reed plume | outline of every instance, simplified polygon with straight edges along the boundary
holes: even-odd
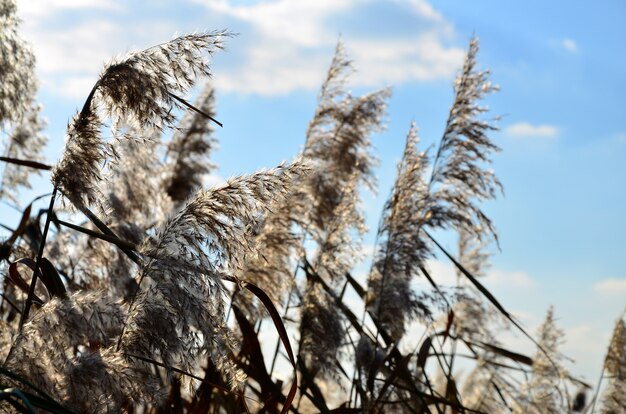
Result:
[[[444,133],[433,162],[433,169],[429,182],[429,188],[435,203],[431,210],[431,222],[433,226],[448,227],[466,231],[479,240],[492,236],[497,242],[497,235],[490,219],[484,214],[479,203],[496,197],[498,191],[503,189],[501,183],[491,170],[484,169],[484,164],[491,163],[491,154],[500,150],[486,134],[497,129],[491,122],[479,118],[488,109],[480,106],[476,103],[487,94],[499,90],[489,80],[489,71],[480,71],[476,69],[476,57],[478,50],[478,39],[474,38],[470,42],[469,47],[462,70],[455,80],[455,98],[451,108]]]
[[[79,207],[93,204],[99,197],[96,184],[100,179],[100,165],[112,152],[102,140],[100,132],[102,124],[100,112],[112,119],[115,126],[129,125],[139,129],[161,128],[172,125],[175,119],[172,111],[179,103],[177,94],[185,93],[194,84],[197,76],[210,74],[207,57],[223,47],[222,39],[229,33],[221,32],[209,32],[182,36],[171,41],[115,60],[106,65],[83,107],[70,123],[63,158],[53,171],[52,181],[71,202]]]
[[[417,146],[419,140],[417,127],[413,122],[407,135],[403,157],[398,166],[397,178],[390,197],[386,203],[378,233],[379,242],[368,282],[368,290],[367,305],[371,314],[390,336],[394,340],[399,340],[404,334],[407,321],[414,316],[426,317],[430,311],[422,305],[410,285],[413,277],[419,272],[430,252],[429,247],[420,231],[423,226],[429,224],[431,203],[426,183],[423,177],[425,171],[428,167],[428,160],[425,153],[418,153]]]
[[[306,368],[313,377],[319,372],[324,378],[338,379],[340,348],[343,344],[346,332],[344,315],[336,309],[335,298],[322,287],[318,277],[335,288],[345,279],[345,275],[354,265],[360,253],[360,240],[352,235],[354,227],[364,228],[364,223],[357,221],[360,217],[354,217],[354,207],[358,197],[357,174],[355,173],[345,189],[341,203],[336,207],[334,221],[328,225],[326,238],[320,246],[314,263],[309,271],[315,275],[308,274],[306,286],[304,291],[303,306],[300,324],[300,342],[299,353],[303,357]]]
[[[224,318],[224,296],[226,292],[222,284],[224,275],[236,276],[241,269],[245,256],[254,252],[249,232],[267,210],[272,200],[284,197],[294,179],[305,173],[307,167],[299,161],[287,166],[280,166],[272,170],[229,180],[226,185],[211,190],[201,191],[178,213],[172,217],[141,250],[149,259],[139,274],[141,289],[129,317],[128,324],[121,342],[121,349],[132,354],[157,357],[167,366],[177,365],[190,371],[200,354],[208,354],[217,368],[224,373],[232,387],[238,388],[245,377],[230,358],[237,343]]]
[[[160,178],[163,167],[159,160],[160,130],[140,131],[129,128],[122,137],[117,138],[114,162],[109,162],[106,177],[98,186],[98,190],[102,195],[102,205],[106,224],[119,238],[139,246],[148,234],[165,219],[172,207],[171,199],[162,191]],[[129,298],[136,288],[132,275],[137,271],[136,265],[116,246],[105,241],[71,233],[60,237],[61,245],[53,241],[51,245],[62,258],[57,264],[79,286],[83,289],[103,288],[109,286],[122,297]],[[63,244],[72,244],[74,249],[64,249]],[[98,230],[88,222],[82,226]]]
[[[373,190],[376,186],[373,169],[378,160],[371,154],[371,134],[382,130],[390,89],[385,89],[359,97],[354,97],[346,91],[345,84],[352,70],[352,63],[347,56],[342,43],[338,42],[333,59],[320,92],[318,106],[308,128],[303,155],[313,163],[314,170],[304,185],[302,198],[307,200],[303,213],[305,234],[311,237],[318,247],[312,271],[333,288],[339,286],[347,271],[354,265],[362,235],[366,230],[360,205],[359,188],[363,184]],[[312,373],[333,374],[337,372],[337,353],[345,335],[342,322],[343,315],[335,310],[332,295],[322,290],[317,281],[308,279],[303,302],[300,329],[301,354]]]
[[[495,332],[497,328],[504,328],[498,324],[501,320],[498,313],[484,302],[480,292],[473,286],[466,283],[465,276],[457,269],[458,282],[456,288],[456,299],[452,306],[454,314],[454,333],[464,340],[469,340],[473,342],[483,342],[498,345],[497,336]],[[459,241],[458,262],[476,278],[484,277],[489,266],[488,260],[491,254],[486,250],[486,242],[477,240],[475,236],[470,234],[462,228],[459,232]]]
[[[502,396],[513,394],[514,389],[510,383],[502,374],[502,370],[497,364],[498,358],[494,355],[485,355],[485,359],[479,359],[476,366],[469,374],[465,380],[462,393],[463,399],[463,404],[466,408],[486,413],[498,413],[511,412],[506,401]]]
[[[566,377],[566,372],[558,363],[562,358],[558,348],[563,340],[564,333],[556,326],[553,307],[551,305],[544,321],[537,331],[538,343],[540,347],[535,354],[532,365],[532,376],[530,380],[523,388],[522,393],[516,401],[516,413],[554,414],[563,412],[563,406],[568,403],[569,398],[559,387],[562,378]]]
[[[302,201],[293,195],[297,193],[298,183],[294,183],[293,187],[285,198],[273,201],[266,216],[252,232],[259,254],[247,256],[245,265],[241,273],[240,279],[255,284],[268,294],[273,303],[277,305],[284,303],[286,296],[293,291],[295,284],[294,276],[296,265],[295,255],[303,255],[302,238],[297,233],[296,224],[299,220],[294,211],[302,210],[297,205]],[[246,315],[251,322],[262,318],[265,314],[256,297],[246,290],[238,290],[234,299],[235,303]]]
[[[5,151],[6,157],[25,160],[36,161],[43,161],[42,151],[47,142],[47,138],[43,132],[46,124],[41,115],[42,106],[33,103],[17,122],[13,122],[13,127],[9,133],[9,140]],[[25,168],[14,164],[7,164],[4,169],[0,186],[0,198],[5,198],[15,203],[19,203],[18,190],[20,187],[27,188],[31,188],[29,181],[30,175],[34,170],[29,168]]]
[[[13,351],[4,365],[29,380],[35,385],[60,401],[74,405],[77,401],[72,391],[80,387],[85,378],[72,375],[82,363],[84,355],[98,352],[112,344],[114,338],[120,334],[125,314],[118,302],[103,291],[77,292],[67,298],[54,299],[48,302],[34,315],[14,341]],[[81,404],[92,404],[99,399],[100,395],[84,394],[79,396],[84,400]]]
[[[609,381],[602,395],[602,401],[601,414],[607,414],[617,413],[626,411],[626,394],[623,389],[626,389],[626,324],[622,316],[618,320],[615,325],[612,336],[604,363],[604,369]]]
[[[383,129],[387,103],[390,93],[390,89],[385,89],[359,97],[354,97],[346,91],[345,84],[351,72],[352,62],[348,59],[342,43],[339,42],[319,96],[318,106],[314,116],[308,127],[303,155],[314,163],[315,169],[307,184],[307,190],[310,201],[309,211],[305,213],[309,223],[307,230],[319,244],[324,240],[326,228],[333,220],[335,208],[341,203],[344,188],[356,172],[359,185],[363,184],[374,190],[376,186],[373,168],[378,161],[371,153],[371,135]]]
[[[476,103],[484,95],[497,89],[488,80],[489,71],[476,71],[477,38],[471,40],[463,67],[454,84],[455,98],[450,111],[445,130],[432,164],[432,171],[429,179],[424,178],[429,159],[425,154],[418,154],[414,148],[417,143],[417,131],[413,124],[410,130],[404,155],[398,170],[398,175],[389,200],[386,204],[378,234],[379,247],[368,281],[368,307],[372,316],[387,330],[393,340],[397,341],[403,336],[406,322],[411,315],[425,317],[431,312],[427,304],[417,299],[410,287],[410,281],[423,269],[425,259],[432,255],[431,248],[421,230],[445,228],[466,232],[479,240],[485,239],[485,234],[497,238],[493,225],[481,209],[479,202],[495,197],[502,185],[492,172],[483,168],[483,164],[490,162],[491,153],[499,149],[486,134],[496,127],[478,117],[487,110]]]
[[[121,137],[117,138],[115,160],[110,165],[107,178],[101,187],[105,195],[107,215],[107,221],[113,230],[123,239],[140,245],[148,231],[165,220],[167,215],[172,209],[172,202],[169,196],[161,190],[161,175],[165,167],[159,159],[159,148],[161,144],[161,134],[159,130],[137,130],[130,127]]]
[[[174,202],[181,203],[193,194],[194,189],[201,187],[203,177],[217,167],[209,161],[210,153],[216,148],[216,139],[212,136],[213,132],[211,121],[205,114],[215,117],[215,92],[211,83],[207,83],[195,104],[204,114],[191,111],[187,112],[176,129],[168,147],[167,177],[164,182],[165,191]]]
[[[35,57],[29,44],[20,37],[18,32],[20,23],[20,19],[16,16],[16,5],[14,0],[1,0],[0,5],[0,65],[1,69],[0,74],[0,123],[19,121],[30,108],[34,100],[37,87],[37,79],[34,72],[35,66]]]

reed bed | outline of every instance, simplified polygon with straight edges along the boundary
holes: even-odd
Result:
[[[488,71],[477,68],[478,39],[472,39],[454,85],[454,94],[443,136],[434,151],[422,151],[417,123],[410,124],[396,178],[380,217],[370,271],[361,282],[351,274],[363,252],[362,239],[366,231],[361,190],[376,190],[376,161],[370,136],[384,129],[389,88],[354,97],[346,88],[354,67],[343,44],[338,43],[300,152],[289,162],[250,175],[232,178],[220,186],[202,189],[203,177],[217,168],[211,161],[218,126],[210,62],[231,35],[227,32],[196,32],[107,62],[81,109],[69,122],[62,159],[49,166],[41,156],[46,139],[38,105],[32,52],[20,36],[13,0],[0,0],[1,57],[0,120],[5,141],[0,197],[22,211],[18,223],[2,223],[0,325],[0,412],[106,413],[309,412],[338,413],[513,413],[626,412],[626,332],[623,315],[618,319],[597,388],[567,374],[559,348],[562,337],[551,308],[536,335],[528,334],[481,281],[498,234],[481,203],[497,198],[503,186],[488,165],[499,149],[489,136],[497,122],[479,102],[495,90]],[[19,196],[31,173],[50,174],[49,205],[38,213]],[[459,272],[456,286],[440,286],[428,266],[428,259],[449,260]],[[503,329],[525,334],[531,349],[509,350],[500,342]],[[458,235],[457,250],[447,252],[433,236],[443,231]],[[189,101],[190,89],[205,83],[194,104]]]

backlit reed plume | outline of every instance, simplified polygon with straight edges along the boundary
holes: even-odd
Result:
[[[5,151],[6,157],[34,161],[43,161],[43,157],[41,153],[47,142],[47,137],[42,133],[45,126],[45,122],[41,116],[41,105],[32,105],[23,115],[19,120],[13,123],[13,126],[9,133],[9,140]],[[29,179],[31,173],[36,170],[12,164],[6,164],[4,169],[0,186],[0,198],[6,198],[17,204],[18,202],[17,188],[21,187],[30,188]]]
[[[452,305],[454,316],[454,333],[465,340],[486,342],[495,345],[499,344],[493,329],[498,327],[498,322],[502,322],[496,310],[484,303],[482,295],[476,288],[467,281],[464,275],[457,269],[457,281],[455,301]],[[462,228],[459,232],[459,243],[458,260],[466,270],[476,277],[483,277],[489,266],[488,261],[490,254],[486,249],[486,241],[480,241],[475,237]],[[441,322],[444,327],[447,322],[447,318]]]
[[[209,156],[216,146],[216,140],[212,137],[213,129],[211,120],[204,115],[196,112],[188,111],[177,127],[171,141],[168,145],[167,174],[164,184],[165,190],[174,202],[181,203],[193,194],[193,190],[201,186],[203,177],[214,169],[215,165],[210,162]],[[208,82],[194,105],[207,115],[215,118],[215,96],[212,84]]]
[[[417,147],[419,140],[417,128],[413,122],[407,135],[403,157],[398,166],[397,178],[390,197],[385,205],[378,236],[379,241],[368,283],[367,305],[371,314],[390,336],[394,340],[399,340],[404,333],[406,324],[412,316],[425,316],[429,311],[421,305],[411,286],[411,280],[419,272],[430,252],[428,246],[420,229],[429,223],[430,217],[431,200],[423,176],[428,166],[428,160],[425,154],[418,152]]]
[[[426,180],[423,175],[429,158],[411,149],[417,142],[417,138],[409,138],[416,133],[414,125],[408,137],[404,157],[410,156],[412,160],[403,160],[400,166],[397,180],[390,199],[385,207],[384,217],[379,230],[379,248],[369,281],[368,305],[370,312],[388,332],[393,340],[397,340],[403,335],[405,323],[411,315],[425,316],[431,312],[424,303],[420,303],[409,289],[410,281],[424,264],[424,260],[431,255],[431,249],[421,230],[443,228],[466,231],[471,236],[483,241],[485,233],[496,238],[491,222],[481,209],[480,202],[494,197],[501,184],[492,172],[483,168],[483,164],[491,162],[491,153],[498,150],[486,134],[496,127],[478,117],[487,110],[476,103],[484,95],[497,89],[488,81],[488,71],[476,71],[477,39],[472,39],[463,67],[455,82],[455,98],[448,117],[446,128],[433,162],[430,179]]]
[[[553,307],[551,305],[544,321],[537,331],[538,343],[542,349],[538,349],[533,358],[532,371],[532,376],[530,380],[523,388],[522,392],[517,401],[516,413],[549,414],[562,413],[569,399],[559,387],[561,380],[566,374],[564,368],[558,364],[562,357],[558,348],[563,341],[564,332],[556,326]]]
[[[616,323],[613,332],[611,340],[604,364],[605,374],[608,380],[608,383],[602,395],[602,401],[601,414],[608,414],[626,412],[626,382],[626,325],[622,316]]]
[[[155,129],[149,130],[138,130],[130,127],[118,140],[115,147],[116,153],[115,161],[110,164],[108,176],[102,186],[102,191],[106,196],[106,207],[108,211],[108,220],[109,224],[121,238],[140,245],[147,231],[164,221],[172,206],[170,198],[162,191],[160,178],[164,167],[159,158],[159,148],[161,144],[160,131]]]
[[[103,204],[106,211],[105,220],[108,226],[123,240],[140,245],[149,232],[166,218],[172,204],[168,196],[161,189],[160,175],[163,167],[159,160],[160,134],[158,130],[142,131],[131,128],[124,132],[124,136],[117,138],[115,162],[109,163],[107,177],[99,184],[99,190],[104,196]],[[110,243],[83,235],[78,236],[75,234],[66,236],[74,239],[71,244],[75,247],[62,253],[63,270],[83,289],[109,286],[120,296],[128,298],[134,291],[135,285],[132,276],[137,270],[132,261],[116,246]],[[53,242],[53,246],[62,249],[63,247]],[[83,226],[92,227],[89,223]],[[72,230],[63,230],[67,233]]]
[[[300,354],[304,359],[305,366],[314,377],[318,372],[325,377],[337,377],[340,349],[345,337],[344,318],[343,313],[338,310],[334,299],[329,292],[325,291],[320,281],[308,275],[304,296],[300,327]],[[319,248],[311,271],[331,288],[335,297],[340,295],[334,291],[345,278],[345,274],[353,267],[360,253],[360,237],[358,232],[354,235],[355,229],[365,229],[361,216],[354,217],[354,207],[358,198],[357,173],[355,173],[345,189],[340,203],[335,210],[335,216],[333,222],[329,224],[325,238]]]
[[[245,256],[255,253],[249,231],[256,224],[273,200],[284,197],[294,180],[306,171],[306,166],[299,161],[287,166],[280,166],[272,170],[229,180],[226,185],[211,190],[201,191],[178,213],[171,218],[157,233],[154,239],[144,245],[142,252],[149,259],[139,273],[140,291],[131,312],[121,344],[122,351],[158,359],[168,366],[178,366],[186,370],[192,370],[198,357],[207,353],[215,365],[226,377],[231,386],[238,387],[244,379],[244,375],[231,360],[236,341],[224,318],[224,288],[222,284],[224,275],[237,275],[243,264]]]
[[[34,99],[37,86],[37,80],[34,72],[35,66],[35,57],[29,45],[19,36],[18,31],[20,20],[16,15],[16,5],[14,0],[0,0],[0,120],[0,124],[9,121],[18,121],[29,109]]]
[[[361,184],[375,190],[375,178],[372,170],[378,160],[371,154],[371,134],[382,130],[390,91],[385,89],[359,97],[354,97],[346,91],[345,83],[352,71],[352,64],[346,54],[342,43],[338,42],[335,53],[319,96],[318,106],[308,129],[303,155],[313,162],[314,170],[305,184],[303,198],[308,199],[303,216],[306,223],[304,230],[315,242],[318,248],[313,263],[313,272],[332,288],[336,288],[354,263],[360,237],[366,231],[360,204],[359,189]],[[342,314],[337,311],[329,293],[324,291],[317,280],[307,280],[300,325],[301,343],[300,353],[304,358],[306,367],[314,373],[332,374],[337,371],[337,352],[343,340]]]
[[[358,183],[364,183],[371,189],[375,189],[375,179],[372,169],[378,161],[371,153],[371,134],[383,130],[383,121],[386,115],[387,101],[390,95],[390,89],[385,89],[359,97],[354,97],[346,91],[345,83],[351,71],[352,65],[346,54],[341,42],[339,42],[325,81],[321,89],[318,106],[307,131],[307,136],[303,154],[315,164],[315,171],[310,177],[307,190],[310,198],[308,229],[318,243],[324,240],[326,228],[333,220],[335,210],[341,201],[343,190],[358,170]]]
[[[481,210],[480,202],[495,198],[498,191],[502,189],[501,183],[491,170],[487,170],[483,167],[491,162],[491,154],[500,150],[487,135],[491,131],[497,129],[493,124],[479,117],[488,110],[478,105],[478,101],[487,94],[499,89],[489,81],[489,71],[480,71],[476,69],[476,55],[478,51],[478,40],[474,38],[470,41],[469,48],[461,73],[457,76],[454,87],[455,97],[446,125],[445,131],[433,162],[433,169],[429,184],[435,203],[430,212],[433,216],[430,220],[436,226],[456,228],[459,232],[461,228],[482,241],[486,235],[498,239],[490,219]]]
[[[477,411],[487,413],[502,413],[511,411],[506,404],[506,399],[502,399],[504,395],[511,395],[513,391],[512,385],[507,379],[502,376],[503,369],[498,366],[498,359],[496,355],[486,355],[488,360],[479,359],[475,367],[468,375],[465,380],[461,395],[463,404],[466,408]]]
[[[77,292],[68,298],[54,299],[44,305],[25,326],[14,342],[14,348],[5,366],[22,376],[58,400],[73,408],[90,407],[90,412],[107,412],[101,407],[97,408],[99,403],[112,389],[107,389],[105,394],[96,394],[87,391],[93,380],[109,382],[113,389],[119,389],[119,383],[124,382],[124,370],[99,372],[99,377],[92,378],[87,375],[75,375],[80,371],[88,355],[98,355],[113,343],[114,338],[120,334],[125,315],[118,302],[103,291]],[[115,377],[107,379],[103,374]]]
[[[264,220],[254,229],[253,234],[259,254],[247,257],[245,265],[241,273],[241,279],[255,284],[268,294],[273,303],[278,306],[283,303],[286,297],[294,286],[294,275],[296,264],[294,257],[301,257],[303,250],[301,237],[296,233],[295,224],[298,220],[294,212],[299,210],[296,205],[299,201],[292,190],[287,197],[273,202]],[[236,305],[243,310],[250,321],[255,321],[266,315],[255,296],[245,290],[239,290],[234,298]]]
[[[307,370],[309,375],[313,378],[319,374],[326,379],[330,378],[337,379],[337,373],[339,369],[339,356],[338,352],[343,344],[346,330],[343,323],[344,319],[342,313],[337,310],[334,301],[320,283],[315,281],[308,281],[302,305],[301,323],[300,328],[301,334],[299,353]]]
[[[127,124],[139,129],[160,128],[173,125],[174,120],[173,109],[178,104],[177,95],[185,93],[194,83],[198,76],[210,74],[207,57],[223,47],[223,37],[229,34],[222,32],[209,32],[182,36],[171,41],[118,59],[106,65],[83,107],[70,123],[66,139],[66,145],[63,158],[53,171],[52,181],[76,206],[92,204],[98,199],[97,184],[100,178],[100,164],[111,154],[100,135],[102,123],[100,112],[111,118],[116,126]]]

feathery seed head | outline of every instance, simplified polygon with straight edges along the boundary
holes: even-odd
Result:
[[[324,377],[334,378],[337,374],[338,370],[337,364],[339,351],[344,337],[343,314],[337,311],[332,298],[319,283],[308,281],[304,297],[300,328],[301,340],[300,353],[304,358],[306,367],[313,376],[319,373]]]
[[[175,105],[173,96],[186,92],[188,88],[194,85],[197,76],[210,74],[206,57],[223,47],[222,41],[224,36],[229,36],[226,32],[210,32],[183,36],[166,43],[138,52],[132,53],[124,59],[118,60],[105,67],[80,113],[72,121],[68,127],[68,136],[63,158],[53,172],[53,182],[71,201],[79,206],[92,204],[98,199],[97,184],[100,179],[100,165],[109,154],[100,136],[101,122],[98,112],[102,108],[106,115],[112,118],[115,126],[126,125],[134,126],[139,130],[171,126],[174,120],[172,112]]]
[[[94,204],[99,198],[99,193],[97,185],[100,179],[100,165],[109,153],[100,136],[102,122],[96,113],[90,110],[77,113],[68,126],[64,152],[62,159],[54,168],[52,172],[52,182],[72,203],[78,207]]]
[[[154,239],[144,244],[142,253],[150,258],[140,273],[140,280],[145,280],[129,318],[129,323],[121,344],[123,350],[140,355],[157,355],[168,367],[177,364],[184,369],[191,369],[201,352],[208,354],[217,368],[225,374],[234,389],[241,384],[243,376],[232,360],[236,339],[224,321],[224,289],[222,285],[222,275],[236,276],[241,269],[245,255],[253,252],[253,242],[249,232],[267,210],[272,201],[285,196],[292,182],[306,172],[307,166],[299,160],[288,166],[280,166],[272,170],[229,180],[224,186],[200,192],[178,213],[163,226]]]
[[[171,126],[174,120],[171,112],[175,104],[172,95],[183,94],[194,84],[198,76],[209,76],[208,56],[223,48],[223,38],[231,35],[226,32],[208,32],[181,36],[169,42],[138,52],[132,53],[121,59],[117,59],[106,66],[94,88],[95,92],[94,99],[102,104],[107,115],[117,121],[122,120],[128,123],[134,122],[143,127],[154,127]]]
[[[182,203],[192,194],[194,189],[202,185],[202,177],[216,167],[208,161],[210,152],[215,149],[216,141],[212,136],[213,128],[210,120],[204,115],[194,112],[187,112],[176,129],[173,137],[168,146],[169,159],[166,178],[164,185],[166,192],[175,202]],[[209,82],[199,97],[195,106],[211,117],[215,116],[215,99],[213,86]]]
[[[29,45],[19,37],[18,32],[20,21],[15,14],[16,6],[14,0],[5,0],[0,3],[0,49],[0,96],[0,123],[18,121],[33,103],[37,86],[37,81],[34,73],[35,65],[35,57]]]
[[[9,141],[7,148],[6,156],[19,159],[38,161],[42,161],[43,158],[41,154],[48,138],[42,132],[46,125],[45,121],[41,116],[41,105],[32,104],[31,106],[15,124],[9,135]],[[0,186],[0,198],[7,198],[15,203],[19,203],[17,191],[18,187],[31,188],[29,182],[29,177],[34,170],[11,164],[7,164],[4,168],[2,179]]]

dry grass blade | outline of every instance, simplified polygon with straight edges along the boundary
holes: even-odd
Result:
[[[538,347],[539,351],[544,355],[551,366],[558,372],[562,371],[545,348],[534,338],[526,332],[523,328],[513,317],[510,313],[506,311],[502,305],[497,300],[488,290],[452,256],[429,234],[424,229],[424,232],[435,245],[452,261],[455,266],[489,301],[491,303],[497,308],[500,313],[504,316],[534,344]]]
[[[9,265],[9,280],[17,287],[25,293],[29,293],[29,285],[21,276],[17,267],[18,263],[22,263],[28,266],[32,269],[34,268],[34,262],[30,259],[25,258],[23,259],[19,259]],[[38,305],[42,305],[45,302],[36,295],[34,295],[33,299]]]
[[[21,218],[17,228],[14,230],[9,238],[3,242],[3,245],[10,249],[18,238],[22,236],[26,229],[30,218],[30,214],[32,209],[32,202],[24,210]]]
[[[284,346],[291,364],[293,367],[293,376],[292,384],[286,398],[285,402],[281,411],[282,414],[286,413],[292,405],[297,389],[298,382],[297,377],[297,365],[288,335],[279,313],[278,312],[269,298],[266,293],[256,286],[245,282],[244,287],[260,299],[269,313],[279,334],[280,339]]]
[[[223,127],[223,124],[204,111],[196,107],[182,98],[179,97],[173,94],[171,94],[172,98],[184,105],[184,106],[205,117],[215,123],[221,127]]]
[[[36,161],[26,160],[8,157],[0,156],[0,161],[17,165],[24,166],[35,169],[44,170],[50,170],[52,167],[49,165],[41,163]]]
[[[504,316],[527,337],[536,343],[534,339],[515,321],[511,314],[507,311],[504,308],[495,297],[494,295],[490,293],[488,289],[481,284],[474,276],[439,244],[427,231],[423,230],[427,236],[453,263],[458,270],[496,307],[500,313]]]

